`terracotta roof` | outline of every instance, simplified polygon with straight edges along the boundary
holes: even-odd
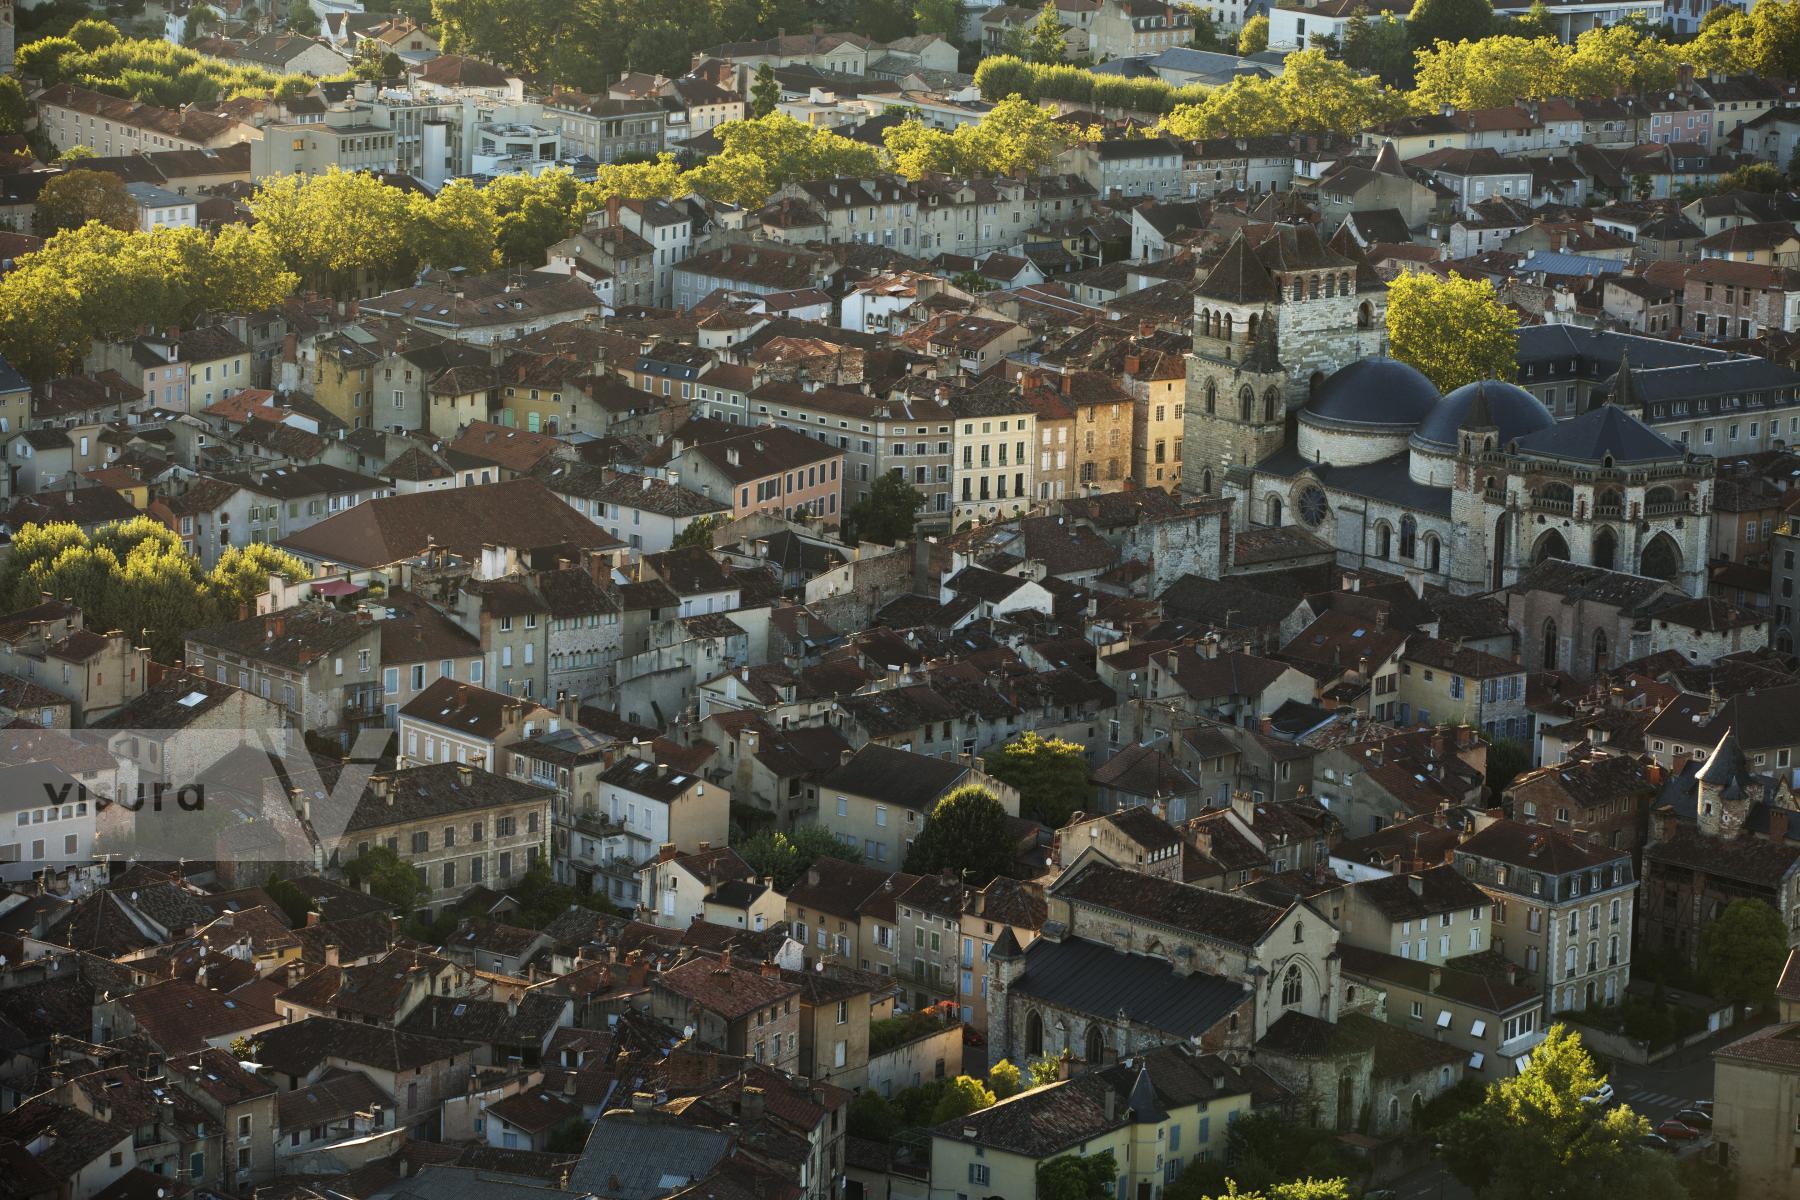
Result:
[[[702,1006],[728,1021],[736,1020],[798,995],[799,989],[776,974],[771,976],[733,966],[724,961],[696,957],[663,972],[653,981],[653,988],[663,989]]]

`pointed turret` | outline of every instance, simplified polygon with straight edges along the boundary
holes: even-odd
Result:
[[[1624,409],[1643,409],[1642,400],[1635,383],[1635,376],[1630,364],[1628,351],[1622,351],[1618,370],[1605,391],[1595,400],[1594,407],[1606,404],[1612,404]]]
[[[1395,143],[1390,139],[1386,139],[1376,156],[1372,168],[1375,173],[1396,176],[1404,176],[1405,171]]]
[[[1478,432],[1492,431],[1497,429],[1484,382],[1477,385],[1475,394],[1459,426],[1461,431]]]

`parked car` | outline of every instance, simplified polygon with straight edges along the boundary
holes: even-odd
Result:
[[[1710,1118],[1713,1116],[1714,1108],[1714,1103],[1711,1099],[1693,1100],[1688,1107],[1703,1113]]]
[[[1689,1107],[1677,1111],[1675,1118],[1691,1128],[1702,1131],[1708,1131],[1712,1128],[1713,1122],[1710,1114],[1693,1107]]]
[[[1654,1133],[1672,1141],[1689,1141],[1696,1140],[1701,1136],[1700,1132],[1689,1126],[1679,1119],[1671,1117],[1665,1120],[1655,1127]]]
[[[1580,1097],[1581,1103],[1594,1104],[1604,1108],[1612,1105],[1615,1101],[1615,1094],[1612,1085],[1608,1082],[1603,1081],[1595,1091]]]
[[[1675,1150],[1675,1144],[1667,1138],[1655,1132],[1650,1132],[1640,1137],[1639,1145],[1645,1148],[1670,1152]]]

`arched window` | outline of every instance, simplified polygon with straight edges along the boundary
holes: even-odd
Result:
[[[1216,414],[1217,394],[1217,385],[1215,380],[1208,378],[1205,385],[1205,410],[1208,415]]]
[[[1391,554],[1391,527],[1383,521],[1376,524],[1375,531],[1375,556],[1382,559],[1388,559]]]
[[[1304,990],[1301,970],[1298,964],[1290,964],[1283,980],[1281,995],[1281,1003],[1283,1007],[1291,1007],[1302,1003]]]
[[[1658,534],[1646,547],[1641,557],[1639,574],[1650,577],[1672,581],[1680,575],[1682,568],[1682,554],[1674,541],[1667,532]]]
[[[1200,326],[1202,334],[1210,336],[1212,329],[1213,315],[1211,309],[1202,309],[1199,315]]]
[[[1570,558],[1567,542],[1558,530],[1552,529],[1544,533],[1538,542],[1532,557],[1533,564],[1538,564],[1552,559],[1566,561]]]
[[[1651,489],[1646,493],[1644,503],[1647,511],[1652,511],[1665,506],[1671,506],[1677,503],[1678,496],[1672,488],[1665,486],[1660,486]]]
[[[1573,489],[1565,483],[1554,482],[1545,485],[1538,493],[1540,499],[1558,504],[1573,504]]]
[[[1599,491],[1595,498],[1595,514],[1602,516],[1623,516],[1623,496],[1618,490],[1609,488]]]
[[[1593,669],[1596,674],[1604,671],[1607,665],[1608,651],[1608,641],[1604,629],[1596,629],[1593,642]]]
[[[1388,1112],[1388,1121],[1390,1129],[1396,1129],[1399,1123],[1400,1105],[1398,1097],[1389,1097]]]
[[[1417,524],[1415,518],[1410,515],[1403,516],[1400,528],[1400,557],[1410,560],[1415,558],[1417,533]]]
[[[1302,279],[1296,279],[1293,286],[1293,299],[1297,301],[1305,299],[1305,281]]]
[[[1229,313],[1221,314],[1219,332],[1215,335],[1225,340],[1229,340],[1233,333],[1233,318]]]
[[[1424,567],[1427,571],[1436,572],[1441,571],[1441,544],[1436,535],[1427,535],[1424,541]]]
[[[1259,329],[1259,315],[1253,313],[1247,318],[1246,329],[1246,340],[1249,342],[1255,342]]]
[[[1249,384],[1245,384],[1240,388],[1239,397],[1239,419],[1244,422],[1250,422],[1253,418],[1253,409],[1255,398],[1253,389]]]
[[[1558,644],[1557,627],[1554,619],[1547,619],[1543,628],[1542,649],[1542,669],[1547,670],[1555,670],[1557,666],[1558,654]]]
[[[1044,1052],[1044,1030],[1042,1018],[1036,1010],[1032,1010],[1027,1016],[1025,1046],[1028,1055],[1033,1058],[1043,1057]]]
[[[1210,468],[1203,469],[1201,484],[1202,495],[1213,495],[1213,476]]]
[[[1264,392],[1264,404],[1263,421],[1268,422],[1273,422],[1277,420],[1281,407],[1281,398],[1279,389],[1272,385]]]
[[[1374,324],[1374,310],[1371,302],[1365,301],[1357,309],[1357,327],[1361,330],[1367,330],[1372,328]]]
[[[1105,1051],[1105,1043],[1103,1030],[1097,1022],[1089,1025],[1086,1037],[1085,1060],[1091,1064],[1099,1064],[1104,1061]]]
[[[1282,525],[1283,504],[1279,496],[1272,495],[1267,498],[1266,507],[1266,524],[1273,527]]]
[[[1594,535],[1592,554],[1592,565],[1610,570],[1616,569],[1617,551],[1617,536],[1610,527],[1603,527]]]

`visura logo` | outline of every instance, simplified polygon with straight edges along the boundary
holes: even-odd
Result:
[[[118,805],[130,812],[155,812],[170,811],[199,812],[205,809],[205,785],[201,783],[176,784],[167,782],[139,783],[123,795],[108,795],[91,792],[86,784],[74,781],[59,784],[47,781],[42,785],[49,802],[55,806],[75,802],[91,802],[104,801]]]

